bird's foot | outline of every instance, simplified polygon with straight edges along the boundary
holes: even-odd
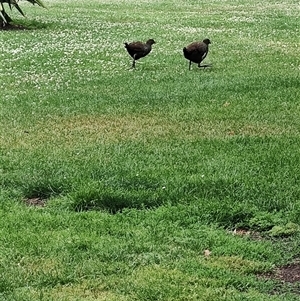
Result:
[[[205,68],[212,67],[212,64],[210,64],[200,65],[199,63],[198,67],[201,68]]]

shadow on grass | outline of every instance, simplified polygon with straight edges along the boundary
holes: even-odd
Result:
[[[83,190],[78,191],[69,195],[71,199],[71,209],[78,212],[82,211],[97,210],[105,210],[113,214],[120,212],[125,209],[144,209],[155,208],[163,204],[163,198],[157,193],[152,192],[148,191],[128,191],[114,190],[108,187],[109,188],[101,187],[103,188],[93,189],[87,192]]]
[[[65,187],[63,187],[59,181],[54,183],[55,182],[49,182],[46,181],[42,182],[32,183],[25,187],[24,190],[24,199],[29,199],[27,200],[33,199],[37,199],[46,200],[52,197],[58,196],[62,194],[65,189]]]
[[[50,25],[39,21],[33,20],[16,20],[4,26],[0,26],[0,31],[16,31],[33,30],[44,29],[48,27]]]

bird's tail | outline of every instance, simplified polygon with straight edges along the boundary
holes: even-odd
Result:
[[[183,53],[186,54],[187,54],[187,50],[185,46],[183,49]]]

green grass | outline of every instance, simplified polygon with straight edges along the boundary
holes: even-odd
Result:
[[[283,285],[273,291],[278,282],[258,276],[299,258],[300,193],[299,44],[299,18],[297,1],[214,1],[95,1],[83,2],[58,0],[46,2],[47,10],[24,3],[20,4],[28,18],[21,18],[14,9],[10,14],[14,20],[27,26],[30,30],[1,32],[0,173],[0,300],[298,300],[295,286]],[[212,68],[200,71],[194,64],[190,72],[181,51],[188,43],[208,37],[212,42],[205,62],[214,64]],[[131,60],[124,47],[124,42],[153,38],[156,42],[150,55],[138,61],[135,70],[130,70]],[[259,232],[258,238],[233,235],[232,231],[239,227]],[[44,199],[47,205],[42,208],[27,207],[22,200],[30,198]],[[208,257],[203,254],[206,249],[212,252]]]

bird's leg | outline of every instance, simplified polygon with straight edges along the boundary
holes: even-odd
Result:
[[[134,54],[133,57],[133,61],[132,68],[135,68],[135,66],[136,54]]]
[[[189,71],[191,68],[191,61],[189,61]]]
[[[135,68],[135,59],[133,59],[132,68]]]

